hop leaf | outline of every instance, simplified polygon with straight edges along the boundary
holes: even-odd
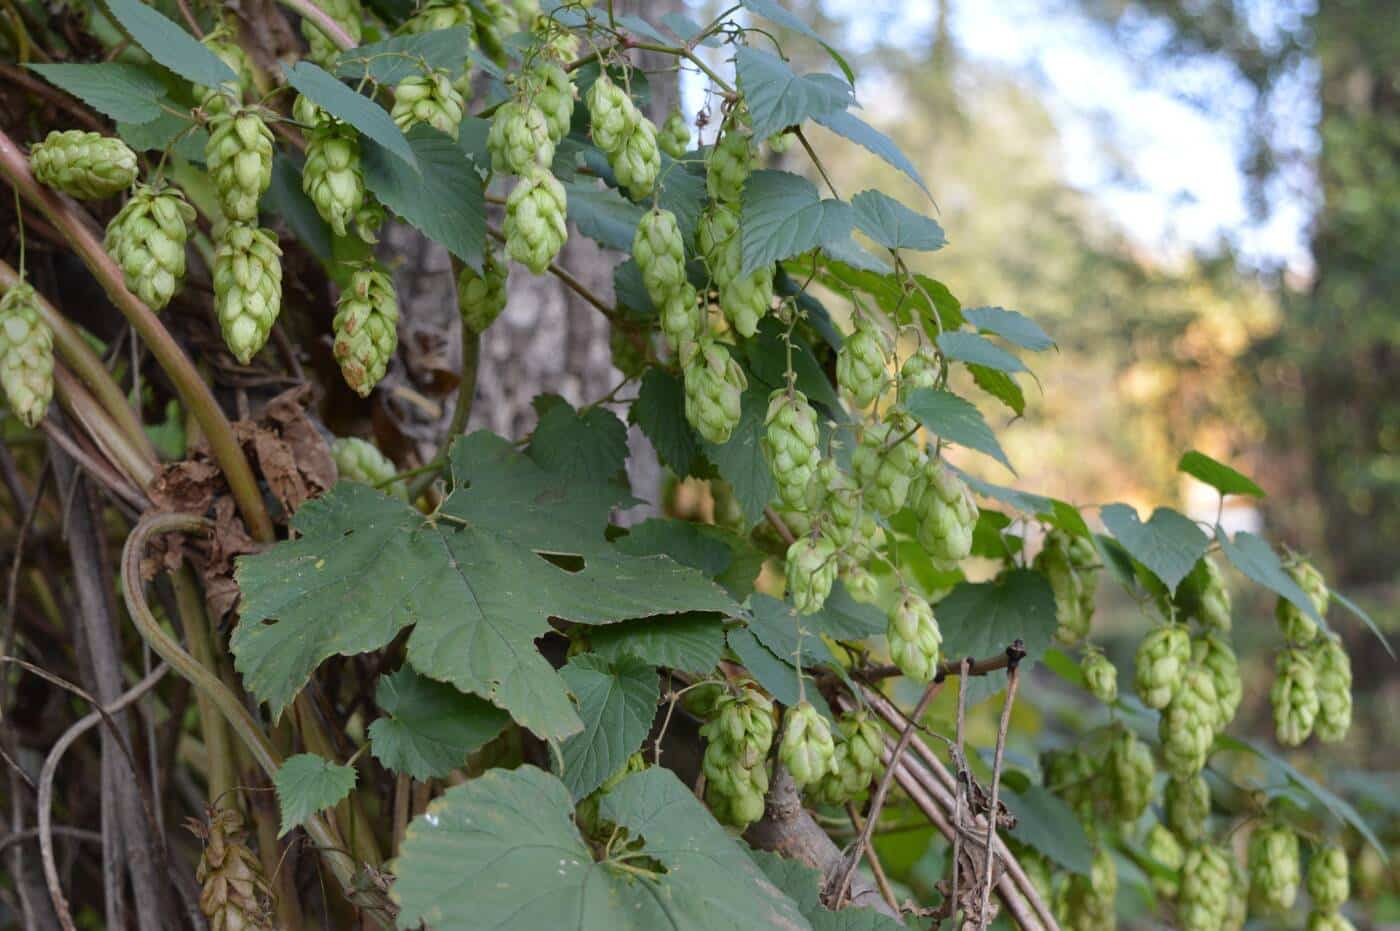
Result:
[[[683,368],[685,387],[685,412],[687,420],[701,436],[715,444],[727,442],[741,415],[741,396],[747,384],[745,374],[723,345],[709,338],[703,338],[697,342],[686,343],[683,348]]]
[[[529,169],[508,196],[504,229],[507,252],[511,258],[524,265],[537,275],[544,272],[562,248],[567,238],[566,216],[567,204],[565,188],[546,170],[537,166]]]
[[[463,97],[455,87],[448,72],[440,68],[426,74],[410,75],[399,82],[394,89],[394,102],[389,115],[402,131],[406,131],[414,125],[424,123],[456,139],[465,109]]]
[[[553,162],[555,147],[548,120],[538,107],[515,99],[502,104],[494,114],[486,140],[494,171],[523,175],[533,166],[548,169]]]
[[[186,270],[185,247],[190,226],[195,222],[196,212],[181,192],[175,189],[158,190],[142,185],[108,224],[103,246],[121,268],[126,286],[157,312],[164,308],[179,289]]]
[[[906,592],[890,610],[887,637],[892,658],[903,674],[913,680],[924,683],[931,682],[937,673],[942,637],[932,609],[926,600],[913,592]]]
[[[627,378],[639,378],[645,370],[648,360],[646,335],[636,329],[623,326],[614,321],[610,327],[609,342],[612,365]]]
[[[1301,880],[1299,845],[1297,835],[1286,826],[1276,821],[1258,827],[1249,839],[1247,855],[1251,899],[1262,909],[1273,912],[1285,912],[1293,906]]]
[[[230,223],[219,238],[215,259],[213,277],[216,309],[226,344],[239,362],[246,365],[265,344],[280,311],[282,287],[281,253],[275,233],[246,223]]]
[[[1092,694],[1102,702],[1110,704],[1117,700],[1118,691],[1116,667],[1100,650],[1092,649],[1086,652],[1081,662],[1081,671]]]
[[[464,324],[472,333],[483,334],[505,309],[508,297],[508,268],[494,253],[488,253],[483,260],[483,271],[479,274],[469,266],[463,266],[457,278],[457,291],[458,307]]]
[[[120,139],[80,130],[51,131],[44,140],[32,148],[30,156],[31,167],[36,179],[42,184],[79,199],[102,199],[119,193],[132,185],[138,174],[136,153]]]
[[[1319,739],[1327,743],[1339,742],[1345,738],[1350,728],[1352,717],[1352,674],[1349,656],[1340,641],[1333,635],[1321,639],[1314,648],[1312,660],[1316,673],[1318,704],[1316,728]]]
[[[1162,709],[1171,701],[1191,656],[1190,640],[1185,627],[1169,625],[1151,630],[1140,644],[1136,654],[1134,683],[1137,694],[1149,707]]]
[[[675,159],[680,159],[685,155],[688,149],[690,138],[690,129],[683,116],[679,106],[673,105],[658,134],[658,144],[665,153]]]
[[[271,182],[273,150],[273,136],[258,111],[250,107],[234,106],[213,115],[208,122],[209,139],[205,146],[206,165],[225,216],[232,222],[251,223],[257,220],[259,199]]]
[[[777,389],[771,394],[766,419],[767,428],[762,445],[775,481],[778,496],[789,507],[802,507],[807,503],[809,486],[820,457],[817,446],[819,438],[816,413],[802,392],[792,389]]]
[[[1297,746],[1303,743],[1312,732],[1320,707],[1320,702],[1316,674],[1312,663],[1304,652],[1298,649],[1285,649],[1279,653],[1276,663],[1275,678],[1270,694],[1277,740],[1285,746]]]
[[[804,701],[789,709],[785,717],[785,727],[779,749],[779,759],[789,770],[798,789],[813,783],[835,770],[835,745],[827,721],[810,703]]]
[[[26,283],[22,282],[8,289],[0,300],[0,384],[10,407],[25,425],[32,428],[44,417],[53,393],[53,336],[49,327],[40,317],[35,291]]]
[[[335,338],[333,350],[347,384],[361,396],[367,396],[384,375],[397,346],[397,325],[399,314],[396,297],[391,279],[382,269],[369,265],[356,269],[347,287],[341,293],[333,323]]]
[[[826,601],[836,577],[837,567],[835,546],[830,541],[822,537],[805,536],[790,544],[786,554],[786,573],[789,591],[797,611],[802,614],[812,614],[820,611]]]
[[[854,331],[843,343],[838,353],[836,373],[839,386],[849,395],[858,407],[867,407],[880,395],[886,376],[886,347],[884,336],[874,324],[862,317],[857,323]]]

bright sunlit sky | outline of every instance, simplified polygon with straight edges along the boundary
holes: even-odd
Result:
[[[1004,67],[1039,89],[1060,127],[1066,180],[1096,196],[1136,239],[1161,258],[1228,239],[1246,262],[1266,266],[1284,264],[1297,273],[1307,272],[1308,177],[1293,177],[1292,192],[1275,196],[1269,218],[1260,223],[1249,216],[1247,181],[1239,167],[1245,146],[1244,120],[1252,103],[1252,93],[1222,66],[1203,64],[1145,73],[1142,48],[1128,50],[1066,0],[951,0],[952,32],[961,52],[972,59]],[[851,52],[868,48],[876,41],[905,36],[908,43],[930,43],[937,13],[934,0],[826,0],[831,14],[846,19],[850,28],[832,43]],[[1294,128],[1292,143],[1310,150],[1314,119],[1303,77],[1287,105],[1295,112],[1274,113],[1275,121]],[[879,76],[864,74],[856,82],[860,101],[877,123],[885,101],[898,100],[898,95],[879,93]],[[1258,6],[1265,27],[1287,27],[1307,12],[1299,3],[1268,3]],[[1140,31],[1138,46],[1153,44],[1152,28]],[[1208,101],[1206,109],[1186,98]]]

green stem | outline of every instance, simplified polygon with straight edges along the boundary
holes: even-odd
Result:
[[[341,51],[356,48],[357,43],[333,17],[311,0],[277,0],[283,5],[315,24]]]
[[[207,779],[210,804],[231,808],[236,802],[232,792],[239,782],[227,723],[208,694],[196,689],[195,697],[200,717],[200,726],[209,761]],[[217,669],[217,661],[207,613],[192,573],[188,566],[181,566],[171,578],[181,628],[195,660],[207,670]]]
[[[68,201],[40,185],[33,176],[26,157],[4,131],[0,129],[0,170],[27,201],[37,206],[62,233],[148,347],[175,386],[185,406],[198,421],[213,454],[222,469],[241,514],[255,540],[271,542],[276,536],[256,478],[228,421],[208,385],[203,382],[189,357],[146,305],[125,286],[121,271],[104,250],[86,215]]]
[[[97,402],[62,364],[55,364],[54,371],[55,393],[64,409],[80,425],[101,451],[142,492],[156,476],[156,464],[153,457],[146,457],[143,450],[137,448]]]
[[[480,358],[480,335],[473,332],[463,322],[462,329],[462,368],[456,403],[448,429],[433,460],[418,470],[418,474],[407,487],[410,504],[416,501],[437,478],[449,460],[452,441],[465,430],[474,401]]]

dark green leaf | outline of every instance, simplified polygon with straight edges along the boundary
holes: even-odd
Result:
[[[954,467],[954,471],[978,495],[999,501],[1027,514],[1039,514],[1049,512],[1053,507],[1053,499],[989,482],[980,479]]]
[[[786,330],[774,315],[766,315],[760,322],[757,334],[742,345],[751,374],[771,389],[786,385],[788,361],[788,344]],[[798,390],[802,391],[811,402],[825,407],[827,414],[845,420],[845,410],[835,390],[808,343],[798,334],[792,334],[791,362]]]
[[[1018,416],[1024,415],[1025,403],[1024,393],[1014,377],[1002,371],[975,364],[969,364],[968,368],[978,386],[1004,404]]]
[[[692,613],[628,621],[597,628],[589,632],[589,642],[595,654],[612,660],[625,655],[635,656],[652,664],[702,676],[715,669],[720,660],[724,644],[724,628],[720,616],[713,614]]]
[[[822,250],[827,257],[863,271],[884,274],[892,272],[892,268],[887,261],[866,249],[851,236],[823,244]]]
[[[136,151],[164,150],[174,145],[172,152],[189,161],[203,164],[205,146],[208,140],[208,133],[204,128],[194,126],[191,120],[168,112],[164,112],[149,122],[135,124],[123,122],[117,124],[118,134]]]
[[[584,235],[607,247],[630,255],[635,232],[644,212],[643,208],[627,200],[615,189],[601,185],[594,179],[565,184],[568,200],[568,218]]]
[[[815,121],[835,133],[861,146],[907,176],[929,195],[929,189],[917,168],[890,138],[847,110],[835,110],[816,116]]]
[[[800,860],[783,857],[768,851],[751,849],[748,854],[759,866],[768,878],[796,904],[814,931],[906,931],[905,924],[870,909],[848,905],[837,911],[831,911],[822,904],[821,893],[824,878],[821,873]]]
[[[31,64],[27,66],[51,83],[73,95],[115,121],[137,124],[152,122],[162,115],[161,104],[168,101],[165,81],[149,67],[121,62],[99,62],[78,64]]]
[[[979,330],[995,334],[1018,346],[1033,351],[1042,351],[1056,345],[1041,327],[1029,318],[1017,312],[997,307],[980,307],[963,310],[963,314],[967,321]]]
[[[290,67],[283,67],[289,85],[334,116],[342,120],[385,149],[402,159],[410,166],[416,166],[417,162],[414,149],[386,110],[369,98],[357,93],[330,74],[309,61],[301,61]]]
[[[1226,494],[1247,495],[1262,498],[1266,493],[1253,481],[1234,469],[1202,453],[1193,450],[1184,454],[1177,465],[1178,470],[1192,476]]]
[[[663,151],[661,155],[662,168],[657,182],[658,186],[657,202],[661,208],[671,211],[675,216],[688,252],[692,252],[695,232],[701,212],[708,199],[705,179],[698,167],[674,159]],[[630,253],[630,242],[627,251]]]
[[[1026,569],[1013,569],[991,581],[978,583],[962,582],[933,607],[944,637],[943,650],[946,656],[984,658],[1002,653],[1017,639],[1021,640],[1027,652],[1026,664],[1035,661],[1048,649],[1057,624],[1053,591],[1042,574]],[[966,685],[969,702],[978,702],[1001,690],[1005,684],[1005,674],[995,673],[988,676],[971,678]]]
[[[209,49],[171,20],[139,0],[107,0],[106,7],[124,31],[158,63],[198,85],[214,86],[237,80],[237,76],[230,67]]]
[[[910,249],[922,251],[936,251],[948,243],[943,230],[937,222],[910,209],[882,192],[873,189],[860,192],[851,201],[855,214],[855,226],[877,243],[890,249]]]
[[[858,602],[850,595],[843,582],[838,579],[821,611],[808,617],[808,622],[817,631],[839,640],[859,640],[885,633],[887,626],[887,619],[883,611],[877,606]]]
[[[818,664],[838,665],[828,646],[821,638],[820,615],[805,616],[798,614],[790,603],[764,594],[755,594],[750,598],[749,605],[751,616],[747,626],[754,636],[777,657],[792,666],[800,665],[805,671]]]
[[[970,402],[945,390],[928,388],[912,392],[904,405],[907,411],[924,427],[944,441],[973,449],[992,457],[1014,472],[1009,460],[977,407]]]
[[[1247,577],[1288,600],[1315,621],[1326,628],[1326,621],[1318,614],[1309,597],[1284,570],[1276,553],[1268,543],[1255,535],[1242,531],[1237,533],[1232,542],[1222,527],[1216,527],[1216,536],[1226,557]]]
[[[374,698],[384,715],[369,725],[372,754],[389,770],[407,774],[418,780],[444,777],[465,763],[469,754],[497,736],[511,720],[507,714],[476,696],[464,694],[451,686],[425,678],[406,666],[396,672],[380,676]]]
[[[1020,359],[980,335],[964,331],[946,331],[938,335],[937,344],[947,358],[1007,373],[1023,372],[1027,370]]]
[[[475,269],[481,270],[486,234],[484,185],[464,151],[450,137],[424,124],[413,126],[407,137],[418,166],[417,170],[370,139],[363,140],[363,164],[367,188],[384,204],[405,220]]]
[[[741,45],[736,49],[735,64],[737,81],[752,121],[753,134],[761,140],[790,127],[797,126],[810,117],[845,108],[851,101],[850,88],[837,82],[813,80],[809,77],[796,75],[783,59],[771,53],[751,46]]]
[[[1111,504],[1101,508],[1100,515],[1105,527],[1124,548],[1173,592],[1205,552],[1209,539],[1193,521],[1173,509],[1159,507],[1145,524],[1141,522],[1136,511],[1127,504]]]
[[[1016,839],[1034,848],[1068,870],[1087,876],[1092,867],[1093,852],[1083,827],[1078,818],[1066,803],[1041,786],[1031,784],[1022,793],[1003,788],[1007,806],[1019,821],[1011,833]]]
[[[569,478],[595,484],[626,483],[627,428],[611,411],[600,407],[590,407],[580,412],[562,400],[542,414],[531,438],[527,453],[543,468]]]
[[[632,655],[624,655],[613,661],[595,655],[583,654],[575,657],[561,670],[561,674],[576,698],[584,729],[563,742],[561,747],[562,767],[561,778],[576,800],[585,797],[625,765],[628,757],[640,748],[650,729],[659,696],[658,676],[652,665]]]
[[[633,556],[666,555],[681,564],[698,570],[711,577],[718,576],[728,568],[732,558],[731,550],[725,543],[705,533],[707,526],[681,520],[653,518],[630,527],[627,534],[616,540],[614,545],[621,551]]]
[[[446,69],[455,77],[464,73],[470,56],[468,50],[474,46],[474,29],[468,25],[429,32],[399,36],[341,52],[336,61],[336,76],[358,82],[367,76],[378,84],[392,86],[408,76],[421,74],[424,69]]]
[[[764,266],[832,242],[848,239],[854,220],[851,206],[838,200],[822,200],[813,182],[792,173],[766,169],[753,172],[743,188],[741,213],[742,273],[746,275]]]
[[[765,434],[764,420],[768,403],[768,392],[753,382],[743,394],[741,418],[727,443],[718,445],[702,439],[704,453],[732,488],[749,527],[763,519],[763,510],[773,499],[775,487],[770,469],[759,442]]]
[[[677,375],[653,366],[643,376],[638,398],[629,411],[629,417],[643,432],[655,448],[661,461],[679,476],[686,476],[694,471],[701,449],[701,441],[690,426],[684,415],[684,387]]]
[[[1023,541],[1016,535],[1004,535],[1004,531],[1011,525],[1011,519],[1001,512],[983,507],[979,512],[973,535],[971,555],[1000,560],[1013,556],[1022,546]]]
[[[312,753],[302,753],[286,759],[273,778],[281,813],[281,825],[279,836],[283,836],[322,810],[337,804],[349,795],[356,783],[357,771],[352,767],[338,764]]]
[[[833,717],[828,706],[818,690],[809,670],[805,667],[801,675],[806,687],[799,689],[798,675],[795,667],[777,656],[760,642],[748,628],[735,628],[728,631],[727,638],[730,647],[756,681],[780,703],[789,706],[795,705],[804,697],[828,718]]]
[[[302,165],[283,152],[278,151],[274,157],[271,183],[263,199],[264,208],[282,217],[298,241],[308,248],[317,259],[324,263],[331,262],[333,253],[331,230],[302,189]]]
[[[752,12],[786,28],[812,39],[822,46],[845,75],[847,82],[854,82],[854,75],[849,65],[841,54],[835,49],[806,22],[786,9],[774,0],[742,0],[744,6]]]
[[[673,41],[641,17],[633,14],[616,15],[616,23],[634,34],[648,38],[658,43],[669,46]]]
[[[658,312],[646,291],[639,267],[634,259],[630,258],[618,263],[613,272],[614,293],[620,309],[630,318],[635,319],[656,318]]]

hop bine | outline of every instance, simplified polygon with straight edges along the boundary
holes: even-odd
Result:
[[[78,130],[51,131],[44,140],[31,148],[30,161],[34,177],[44,185],[79,199],[101,199],[113,196],[130,187],[136,180],[138,173],[137,157],[134,151],[122,140],[97,133]]]
[[[0,385],[4,391],[7,403],[22,423],[31,428],[36,427],[45,415],[53,393],[53,336],[49,327],[40,316],[35,291],[26,282],[20,282],[8,290],[0,299]]]
[[[160,190],[144,185],[139,187],[108,225],[104,239],[104,248],[122,269],[124,281],[129,289],[156,312],[163,309],[180,287],[186,270],[185,247],[189,231],[196,218],[196,211],[176,188]]]

